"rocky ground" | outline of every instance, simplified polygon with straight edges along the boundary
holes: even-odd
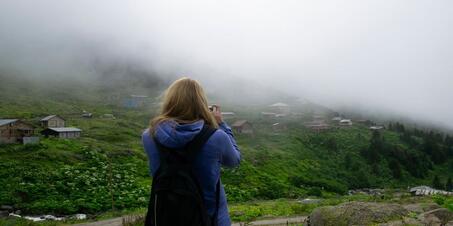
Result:
[[[334,206],[326,206],[315,209],[310,215],[307,224],[310,226],[346,226],[355,225],[359,226],[366,225],[393,226],[414,225],[445,226],[453,226],[453,212],[441,207],[437,204],[431,203],[399,204],[364,202],[349,202]]]

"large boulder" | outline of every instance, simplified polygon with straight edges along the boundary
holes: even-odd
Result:
[[[328,206],[315,209],[311,214],[309,220],[309,226],[333,226],[368,225],[389,222],[393,220],[401,219],[410,212],[398,204],[391,204],[360,202],[349,202],[335,206]]]
[[[418,216],[419,220],[425,224],[426,225],[444,225],[451,221],[453,221],[453,212],[452,212],[447,209],[443,208],[439,208],[424,213]]]

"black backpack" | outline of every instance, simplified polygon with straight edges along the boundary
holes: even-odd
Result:
[[[220,187],[220,178],[217,183],[216,188],[216,209],[212,219],[208,214],[204,202],[202,189],[198,180],[195,176],[192,163],[196,155],[209,138],[216,130],[210,127],[205,124],[199,134],[181,150],[171,149],[164,146],[154,139],[159,151],[160,159],[160,166],[153,179],[150,199],[145,222],[146,226],[217,226],[217,215],[219,207]]]

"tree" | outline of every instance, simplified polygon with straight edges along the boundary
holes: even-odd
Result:
[[[368,149],[363,149],[361,152],[362,156],[367,159],[370,164],[379,162],[380,153],[384,150],[383,149],[384,143],[380,134],[378,131],[374,131],[372,135]]]
[[[389,163],[389,167],[392,172],[393,177],[396,179],[401,179],[402,175],[402,172],[401,167],[398,161],[395,160],[391,160]]]
[[[452,179],[453,178],[449,177],[446,184],[446,188],[445,188],[446,190],[452,192],[453,190],[453,186]]]
[[[439,175],[435,175],[435,176],[432,183],[433,188],[438,189],[443,189],[443,186],[438,176]]]

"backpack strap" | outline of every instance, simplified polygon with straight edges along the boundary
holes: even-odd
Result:
[[[186,153],[192,161],[195,156],[201,149],[203,146],[211,136],[216,130],[216,129],[204,124],[203,127],[199,133],[194,137],[192,141],[189,142],[186,146]]]
[[[218,213],[220,202],[220,177],[216,185],[216,208],[214,213],[213,218],[212,226],[217,226],[217,221]]]

